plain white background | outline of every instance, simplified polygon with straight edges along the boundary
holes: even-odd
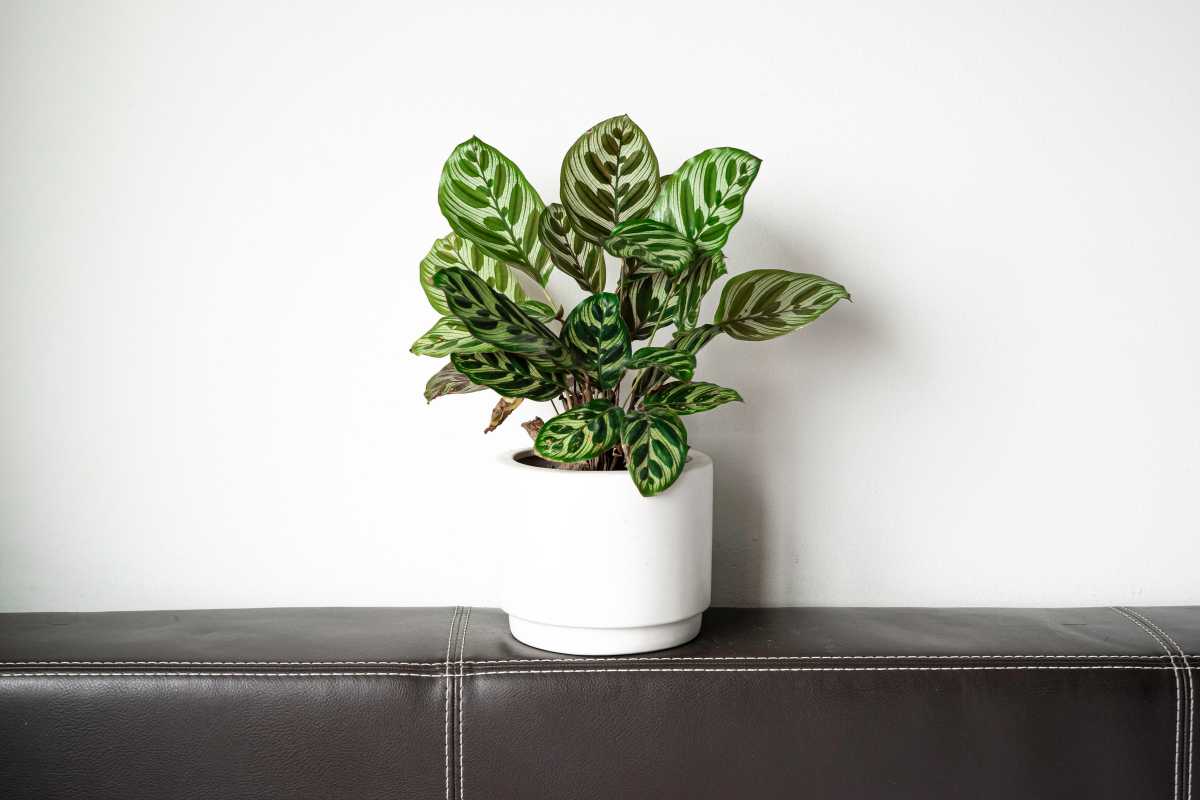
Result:
[[[781,266],[843,281],[856,297],[804,331],[763,345],[718,339],[702,353],[700,376],[741,390],[748,402],[689,419],[693,443],[716,458],[715,602],[735,604],[1079,604],[1200,602],[1200,414],[1200,56],[1200,8],[1189,2],[813,2],[399,3],[29,2],[0,5],[0,611],[321,604],[496,604],[495,557],[508,532],[488,526],[496,454],[526,443],[517,419],[484,437],[491,397],[484,393],[425,404],[420,390],[439,362],[410,355],[407,347],[435,318],[417,285],[418,260],[446,228],[434,200],[441,164],[454,145],[475,133],[509,154],[551,202],[563,152],[593,122],[626,111],[649,133],[666,171],[707,146],[739,145],[765,160],[728,250],[732,271]],[[546,519],[534,494],[499,499],[527,508],[529,524],[570,528],[570,519]]]

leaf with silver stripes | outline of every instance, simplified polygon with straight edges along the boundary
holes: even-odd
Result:
[[[709,254],[700,254],[695,258],[682,278],[676,293],[678,300],[674,315],[676,328],[682,330],[694,328],[698,321],[701,301],[716,280],[726,274],[726,265],[723,253],[717,252]]]
[[[707,150],[686,161],[664,184],[648,216],[669,224],[689,237],[704,252],[717,252],[726,244],[732,227],[742,216],[745,196],[758,172],[762,160],[742,150],[725,147]]]
[[[425,356],[444,357],[456,352],[477,352],[495,350],[494,346],[476,339],[458,318],[448,316],[440,318],[429,330],[415,341],[410,349],[412,353]]]
[[[737,391],[708,382],[673,382],[665,385],[646,396],[643,402],[646,408],[657,408],[672,412],[678,415],[685,415],[707,411],[729,402],[743,402],[742,398]]]
[[[617,444],[620,439],[623,415],[622,410],[607,399],[597,399],[557,416],[544,423],[537,435],[534,449],[545,458],[556,462],[571,463],[595,458]]]
[[[672,275],[677,275],[691,263],[696,246],[685,236],[668,224],[648,219],[634,219],[618,225],[604,244],[605,250],[615,256],[625,259],[635,259],[646,267],[660,269]]]
[[[594,293],[603,291],[605,283],[605,264],[603,252],[573,229],[564,207],[559,204],[551,204],[541,213],[538,230],[539,237],[555,267],[575,280],[581,289]]]
[[[474,136],[454,149],[443,169],[438,190],[439,207],[455,232],[471,241],[488,255],[508,263],[525,272],[542,286],[546,284],[551,267],[549,256],[537,236],[537,222],[544,205],[539,195],[516,165],[499,151]]]
[[[718,326],[711,324],[707,324],[685,331],[676,331],[667,347],[689,353],[694,356],[710,341],[721,332]],[[631,389],[632,393],[637,396],[643,396],[667,379],[666,374],[660,370],[652,368],[639,373]]]
[[[623,115],[602,121],[582,135],[569,150],[563,162],[560,183],[560,196],[574,228],[585,240],[601,246],[615,228],[625,221],[643,216],[652,204],[658,191],[659,171],[657,158],[644,133],[628,116]]]
[[[578,361],[584,364],[589,374],[604,389],[611,389],[620,382],[631,347],[629,334],[621,318],[620,299],[616,294],[603,292],[588,297],[576,306],[567,318],[563,326],[561,338],[578,356]]]
[[[672,316],[678,299],[670,294],[671,276],[662,271],[642,272],[635,269],[628,269],[620,287],[621,314],[632,339],[638,340],[648,338],[661,316],[668,319]]]
[[[552,399],[562,392],[562,375],[544,369],[528,359],[514,354],[497,351],[475,353],[456,353],[451,356],[453,367],[474,383],[489,387],[504,397],[513,398],[519,397],[542,401]]]
[[[435,241],[420,265],[420,282],[430,303],[439,314],[448,315],[450,311],[441,290],[434,285],[433,276],[443,269],[455,267],[467,269],[479,275],[488,285],[517,302],[525,300],[526,295],[519,283],[508,267],[480,250],[469,239],[464,239],[454,232]]]
[[[758,269],[735,276],[724,287],[714,321],[726,333],[736,339],[751,341],[767,340],[790,332],[815,320],[840,300],[849,299],[850,295],[843,286],[818,276],[775,269]]]
[[[442,289],[452,312],[475,338],[506,352],[519,354],[541,361],[564,366],[571,364],[571,354],[548,327],[531,316],[510,299],[492,289],[475,274],[459,268],[453,268],[440,271],[435,277],[435,285]]]
[[[626,414],[622,428],[621,439],[629,473],[642,496],[651,496],[661,493],[673,484],[684,468],[689,447],[686,427],[677,415],[661,409],[647,409]]]
[[[448,362],[436,373],[427,382],[424,393],[425,399],[429,402],[440,397],[455,394],[471,393],[485,390],[487,387],[475,383],[456,369],[452,363]]]
[[[520,308],[536,320],[543,322],[548,322],[552,321],[557,317],[557,313],[556,309],[544,302],[533,300],[523,300],[516,303]]]
[[[656,368],[673,378],[683,381],[690,381],[693,375],[696,364],[695,355],[684,351],[667,347],[644,347],[635,352],[628,362],[629,369]]]

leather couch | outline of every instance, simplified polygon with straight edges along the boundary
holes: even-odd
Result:
[[[575,658],[534,650],[512,640],[497,609],[461,608],[343,608],[0,614],[0,798],[205,798],[313,798],[447,800],[642,798],[1131,798],[1190,800],[1195,796],[1195,684],[1200,681],[1200,607],[1025,609],[794,608],[708,610],[700,638],[672,651],[616,658]]]

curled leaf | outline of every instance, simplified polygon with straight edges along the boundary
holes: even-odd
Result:
[[[428,402],[446,395],[478,392],[483,390],[487,387],[472,382],[468,377],[457,370],[452,363],[447,363],[429,379],[425,387],[424,396]]]
[[[492,410],[488,426],[484,429],[484,433],[490,433],[496,429],[520,406],[524,399],[520,397],[514,398],[509,398],[501,397]]]

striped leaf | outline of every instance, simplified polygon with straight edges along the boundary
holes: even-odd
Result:
[[[433,327],[414,342],[410,349],[412,353],[425,356],[444,357],[456,352],[479,352],[496,349],[492,346],[475,338],[457,317],[443,317],[435,323]]]
[[[670,318],[676,309],[677,298],[671,295],[671,276],[662,271],[643,271],[636,261],[626,261],[618,290],[621,301],[621,315],[631,336],[634,340],[645,339],[651,334],[660,315]]]
[[[516,165],[496,149],[474,137],[455,148],[444,166],[439,185],[439,206],[454,231],[472,242],[488,255],[517,267],[542,285],[546,284],[551,267],[548,255],[537,236],[537,220],[545,204]]]
[[[422,287],[430,303],[439,314],[446,315],[451,314],[441,290],[434,285],[433,278],[439,270],[455,267],[469,270],[483,278],[488,285],[515,301],[521,302],[526,296],[519,283],[506,265],[485,254],[470,241],[454,233],[435,241],[429,252],[420,263],[420,279]]]
[[[562,365],[570,364],[570,354],[550,329],[524,311],[510,299],[492,289],[481,279],[472,273],[458,268],[444,269],[435,276],[435,285],[442,289],[452,313],[458,317],[475,338],[506,352],[520,354],[537,360]]]
[[[841,299],[849,299],[849,295],[843,286],[818,276],[773,269],[759,269],[735,276],[724,287],[714,321],[725,332],[735,339],[754,341],[767,340],[790,332],[816,319]]]
[[[623,415],[621,409],[608,400],[597,399],[557,416],[544,423],[537,435],[534,449],[543,457],[553,461],[571,463],[592,459],[616,445],[620,441]]]
[[[690,381],[693,375],[696,364],[696,358],[694,354],[681,350],[668,347],[644,347],[637,351],[630,359],[628,365],[630,369],[643,369],[653,367],[672,377],[682,381]]]
[[[685,236],[667,224],[649,219],[636,219],[621,223],[604,243],[605,250],[615,256],[625,259],[634,259],[648,267],[662,270],[672,275],[677,275],[691,263],[696,246]]]
[[[704,252],[715,252],[724,247],[732,227],[742,216],[745,195],[757,174],[761,160],[747,152],[734,148],[714,148],[703,152],[685,162],[664,184],[648,216],[669,224],[689,237]]]
[[[660,493],[672,485],[685,466],[688,449],[687,431],[681,419],[673,413],[659,409],[648,409],[644,411],[627,413],[622,427],[621,440],[629,473],[642,496],[652,496]]]
[[[594,293],[603,291],[605,283],[605,263],[603,253],[598,247],[585,239],[573,229],[564,207],[559,204],[550,204],[540,215],[538,231],[540,241],[546,249],[554,266],[575,280],[581,289]]]
[[[561,167],[560,196],[574,228],[585,240],[601,246],[617,226],[625,221],[643,216],[653,203],[658,189],[659,169],[657,159],[643,131],[627,115],[606,119],[582,135],[569,150]]]
[[[681,280],[679,287],[676,291],[678,299],[674,314],[674,321],[678,330],[692,329],[697,325],[701,301],[716,280],[726,273],[725,257],[720,251],[709,254],[701,254],[694,260]]]
[[[739,393],[735,390],[704,382],[673,382],[665,385],[645,397],[643,403],[647,409],[654,408],[665,410],[681,416],[710,410],[726,403],[743,401]]]
[[[549,322],[554,320],[557,316],[557,310],[546,303],[534,300],[523,300],[516,303],[520,308],[536,320],[543,322]]]
[[[475,383],[456,369],[452,363],[447,363],[429,379],[425,387],[424,396],[428,402],[443,396],[454,394],[472,393],[484,390],[486,387]]]
[[[631,347],[629,334],[621,318],[619,297],[612,293],[602,292],[588,297],[576,306],[567,318],[563,326],[561,337],[578,355],[578,361],[586,366],[587,371],[602,389],[610,389],[620,382]]]
[[[562,392],[560,375],[540,367],[531,361],[518,355],[497,351],[475,353],[456,353],[451,356],[453,367],[473,382],[491,388],[504,397],[513,398],[519,397],[542,401],[549,400]]]
[[[676,331],[668,347],[695,355],[721,331],[717,325],[706,324],[696,328],[684,331]],[[637,396],[644,396],[668,378],[665,373],[657,369],[649,369],[639,373],[631,389],[632,393]]]

